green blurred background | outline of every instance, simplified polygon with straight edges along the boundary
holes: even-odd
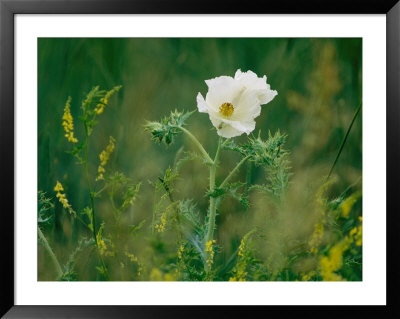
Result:
[[[267,82],[279,94],[272,102],[263,106],[254,133],[280,130],[288,135],[286,149],[290,151],[293,176],[287,202],[281,214],[283,220],[274,227],[275,244],[279,246],[288,235],[295,238],[309,236],[315,221],[307,206],[307,198],[328,173],[354,114],[361,101],[362,61],[362,40],[350,38],[335,39],[283,38],[203,38],[172,39],[130,38],[40,38],[38,43],[38,189],[55,198],[54,187],[58,179],[63,184],[69,201],[77,212],[89,204],[89,198],[82,168],[66,151],[72,148],[65,138],[61,122],[64,106],[68,96],[72,96],[71,109],[75,127],[75,136],[83,140],[83,127],[79,119],[81,102],[92,87],[97,85],[107,90],[117,85],[124,86],[110,101],[96,126],[90,142],[89,170],[94,178],[99,163],[98,156],[107,144],[110,135],[116,139],[116,148],[107,166],[107,170],[119,170],[135,182],[143,182],[138,200],[124,217],[124,224],[136,224],[144,219],[150,224],[152,211],[154,190],[148,181],[155,181],[174,160],[176,152],[183,144],[187,150],[192,148],[187,139],[181,135],[171,147],[155,144],[143,127],[146,120],[157,120],[175,110],[196,110],[196,96],[199,91],[205,96],[207,89],[204,80],[223,75],[233,76],[238,68],[244,71],[251,70],[259,76],[267,75]],[[238,239],[255,224],[264,224],[271,210],[263,197],[254,192],[251,198],[253,206],[244,216],[242,206],[231,200],[224,203],[217,221],[219,241],[230,251],[232,237]],[[337,196],[355,182],[361,188],[362,152],[362,121],[359,113],[334,172],[337,181],[331,189],[331,196]],[[176,187],[179,198],[195,198],[201,211],[205,212],[209,203],[205,195],[208,183],[208,170],[198,160],[184,165],[181,178]],[[65,261],[79,238],[79,227],[63,212],[60,204],[56,203],[56,215],[54,227],[46,232],[61,262]],[[188,127],[212,155],[216,151],[216,134],[206,114],[196,113],[188,121]],[[217,178],[220,182],[239,159],[236,153],[224,152]],[[39,280],[51,280],[54,276],[45,252],[39,248]],[[100,220],[109,220],[107,196],[96,203]],[[272,244],[259,252],[266,258],[272,259],[279,264],[279,260],[271,251]],[[265,173],[254,168],[252,181],[261,183]],[[132,245],[133,249],[145,252],[146,241],[139,246]],[[91,280],[96,277],[89,271],[83,279]],[[247,140],[244,134],[237,141]],[[237,178],[244,178],[244,171]]]

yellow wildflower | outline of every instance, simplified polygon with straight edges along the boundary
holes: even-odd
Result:
[[[64,113],[62,119],[63,120],[62,124],[64,128],[65,134],[66,132],[65,136],[69,142],[76,143],[79,141],[74,137],[74,131],[73,133],[74,128],[73,123],[73,118],[70,111],[70,107],[71,97],[70,98],[69,96],[64,109]]]
[[[345,199],[340,205],[341,213],[342,217],[347,218],[352,208],[357,201],[360,197],[361,196],[361,192],[360,191],[354,193]]]
[[[245,246],[245,242],[244,237],[241,241],[241,243],[239,247],[238,255],[242,257],[244,257]]]
[[[100,227],[96,236],[96,239],[100,255],[103,255],[107,249],[107,246],[102,236],[104,225],[104,223],[102,223]]]
[[[114,151],[115,147],[115,139],[111,136],[110,135],[109,143],[106,148],[107,149],[103,150],[99,156],[100,162],[100,164],[98,168],[98,175],[96,179],[96,181],[99,180],[104,179],[105,168],[104,167],[107,163],[109,159],[112,152]]]
[[[115,93],[119,91],[119,89],[123,86],[117,86],[107,92],[106,93],[104,97],[100,99],[99,103],[96,106],[94,110],[99,116],[104,110],[104,108],[108,103],[109,98]]]
[[[159,232],[164,232],[166,228],[167,220],[167,211],[163,212],[160,218],[160,224],[156,224],[155,227],[155,229]]]
[[[321,244],[324,230],[324,225],[322,221],[321,223],[314,224],[314,231],[312,237],[313,238],[309,241],[310,251],[311,253],[316,254],[317,254],[318,250],[318,248],[320,245]]]
[[[103,239],[99,239],[101,240],[98,240],[98,244],[100,253],[101,255],[105,255],[104,254],[107,249],[107,245],[106,245],[104,240]]]
[[[184,245],[181,245],[179,248],[177,253],[179,261],[180,259],[181,261],[183,256],[182,255],[184,251]]]
[[[55,187],[54,186],[54,191],[59,192],[65,191],[64,190],[64,189],[62,185],[58,180]]]
[[[129,258],[131,262],[138,262],[138,258],[133,254],[126,252],[125,251],[125,255]]]
[[[354,241],[356,246],[361,246],[362,244],[362,224],[359,225],[350,230],[349,235],[352,241]],[[362,218],[360,216],[359,219],[361,223]]]
[[[351,241],[347,236],[345,239],[331,248],[327,256],[321,257],[319,264],[321,271],[322,276],[324,281],[339,281],[344,279],[341,276],[335,273],[337,271],[342,267],[342,257],[344,252],[349,248]]]
[[[55,187],[54,186],[54,191],[57,192],[56,196],[65,209],[67,209],[69,213],[76,217],[76,213],[72,208],[67,199],[65,193],[63,193],[64,189],[62,185],[58,180]]]
[[[213,263],[214,254],[215,254],[213,247],[216,243],[216,240],[211,240],[206,243],[206,248],[205,250],[208,254],[207,263],[210,268]]]
[[[229,281],[246,281],[245,277],[246,277],[248,273],[243,269],[238,269],[235,274],[235,275],[230,278]]]
[[[136,263],[137,265],[137,275],[140,276],[143,269],[142,265],[139,261],[138,257],[131,253],[127,252],[125,252],[125,256],[131,261],[129,262]]]
[[[304,281],[310,281],[316,274],[316,272],[314,271],[312,271],[308,273],[303,273],[302,276],[301,280]]]

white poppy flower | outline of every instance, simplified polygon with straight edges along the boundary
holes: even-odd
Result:
[[[265,75],[260,79],[253,71],[242,72],[237,70],[234,78],[227,76],[221,76],[205,81],[208,87],[208,92],[205,99],[199,92],[197,96],[197,105],[199,112],[208,113],[212,123],[217,130],[218,135],[227,138],[238,136],[246,133],[247,135],[255,129],[255,118],[260,115],[261,109],[261,105],[269,102],[277,95],[277,91],[271,90],[266,81],[267,79]]]

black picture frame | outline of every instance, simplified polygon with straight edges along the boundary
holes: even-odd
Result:
[[[253,316],[257,313],[272,317],[291,315],[299,317],[327,316],[356,318],[369,315],[375,318],[399,318],[399,276],[396,272],[396,256],[398,251],[399,233],[396,228],[399,224],[399,203],[396,199],[397,193],[396,182],[399,178],[398,164],[400,160],[400,148],[398,142],[400,131],[400,4],[397,0],[331,0],[319,1],[315,0],[299,1],[290,0],[257,2],[250,0],[244,2],[224,1],[140,0],[54,0],[50,1],[30,0],[0,0],[0,147],[0,179],[2,183],[1,200],[1,225],[0,238],[2,244],[0,265],[1,281],[0,315],[6,318],[151,318],[178,317],[193,318],[209,316],[227,317],[233,315],[244,317]],[[15,167],[14,142],[14,19],[16,14],[146,14],[227,14],[231,13],[262,14],[294,13],[333,14],[385,14],[387,23],[386,35],[387,69],[387,120],[386,142],[387,152],[387,201],[386,205],[387,229],[387,278],[381,278],[387,282],[387,306],[239,306],[235,307],[219,306],[22,306],[14,304],[14,200],[14,181]]]

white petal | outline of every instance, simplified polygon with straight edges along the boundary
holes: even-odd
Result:
[[[199,112],[206,113],[208,113],[208,106],[205,101],[201,93],[198,93],[197,98],[197,105]]]
[[[275,90],[260,90],[259,96],[260,104],[266,104],[273,100],[273,98],[279,93]]]
[[[214,127],[218,129],[222,122],[220,117],[219,116],[215,116],[212,112],[211,114],[210,112],[209,117]]]
[[[253,118],[260,115],[261,109],[257,91],[251,90],[246,89],[239,95],[235,98],[233,104],[235,109],[232,115],[232,120],[245,120],[248,118]]]
[[[255,128],[255,122],[253,119],[249,119],[245,121],[234,121],[225,119],[221,119],[221,121],[227,125],[228,125],[243,133],[246,133],[247,135],[252,132]]]
[[[243,73],[242,71],[241,73],[241,69],[238,69],[235,74],[234,78],[237,79],[241,77]]]
[[[240,84],[231,77],[226,76],[222,76],[217,78],[204,81],[208,84],[209,90],[206,96],[206,101],[209,107],[212,108],[216,112],[218,112],[221,105],[226,102],[231,102],[234,97],[236,96],[240,89]]]
[[[254,119],[252,119],[246,122],[242,122],[242,124],[246,129],[245,133],[248,135],[253,131],[254,131],[256,125],[256,121],[255,123]]]
[[[221,129],[217,129],[217,132],[219,136],[221,136],[225,138],[230,138],[242,135],[244,133],[242,132],[237,130],[229,125],[224,125]]]
[[[239,70],[238,69],[235,76],[235,80],[239,81],[242,85],[244,85],[249,88],[254,89],[269,89],[269,85],[266,82],[267,78],[264,74],[263,78],[258,78],[256,74],[254,72],[250,71],[244,72],[244,73]]]
[[[270,89],[270,85],[267,82],[267,78],[265,75],[261,78],[258,78],[256,74],[250,70],[244,73],[238,70],[235,75],[235,79],[243,86],[244,86],[250,90],[257,90],[258,97],[261,104],[265,104],[269,102],[277,95],[277,91]]]
[[[238,136],[243,134],[244,132],[235,128],[228,123],[226,123],[221,118],[213,116],[214,115],[210,114],[210,119],[213,125],[217,130],[218,135],[227,138]]]

